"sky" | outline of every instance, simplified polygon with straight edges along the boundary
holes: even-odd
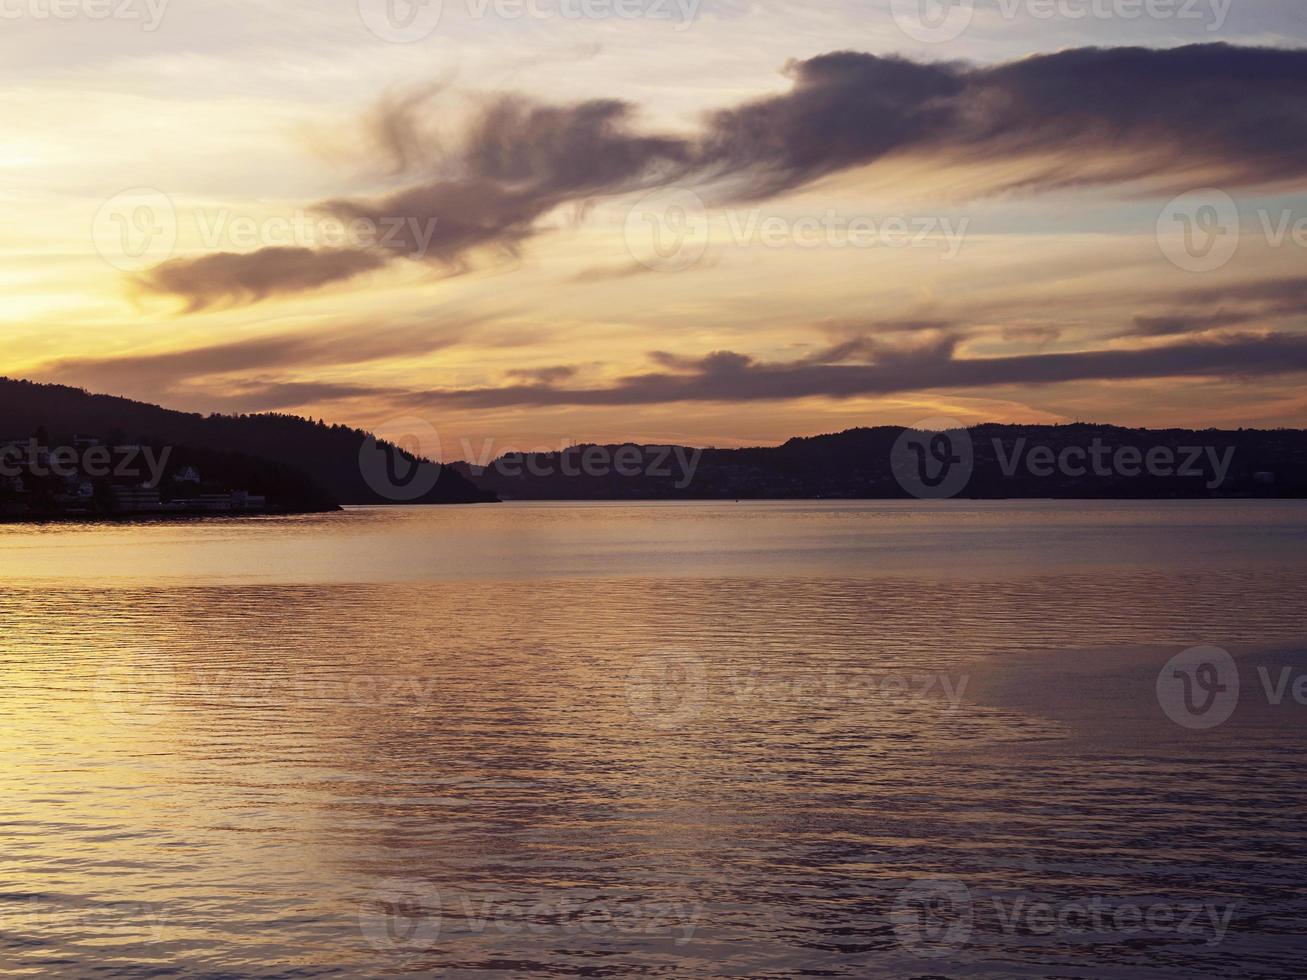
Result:
[[[1302,426],[1307,418],[1307,8],[1295,0],[837,0],[820,4],[726,0],[282,0],[0,0],[0,253],[0,374],[72,385],[197,412],[291,412],[393,436],[423,432],[423,451],[446,460],[615,440],[733,446],[945,416],[967,423],[1088,421],[1145,426]]]

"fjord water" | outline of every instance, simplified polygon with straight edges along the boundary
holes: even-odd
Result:
[[[629,977],[1298,975],[1307,896],[1300,863],[1307,844],[1302,707],[1287,693],[1277,705],[1246,670],[1239,708],[1224,724],[1203,730],[1171,721],[1156,700],[1159,668],[1179,651],[1207,643],[1292,673],[1304,671],[1307,503],[1222,501],[1159,503],[925,503],[515,504],[454,508],[365,508],[297,518],[0,527],[0,725],[0,974],[62,977],[559,976]]]

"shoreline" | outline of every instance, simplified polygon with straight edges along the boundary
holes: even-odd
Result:
[[[54,512],[34,514],[0,514],[0,525],[51,524],[81,524],[151,522],[165,520],[194,520],[206,518],[244,519],[262,517],[277,517],[342,512],[344,508],[338,505],[330,508],[235,510],[222,511],[193,509],[179,510],[159,510],[115,513],[95,512],[76,513],[66,512]]]

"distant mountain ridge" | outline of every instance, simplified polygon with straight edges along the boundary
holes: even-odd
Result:
[[[81,434],[114,441],[172,446],[260,459],[279,466],[293,483],[296,471],[332,499],[345,504],[489,502],[500,498],[529,500],[896,499],[915,495],[902,479],[902,469],[916,464],[901,451],[904,427],[855,428],[832,434],[791,438],[779,446],[726,449],[628,443],[576,445],[563,452],[508,454],[482,466],[463,461],[442,465],[428,488],[422,480],[393,494],[379,491],[359,461],[371,435],[361,430],[282,414],[200,415],[66,386],[0,378],[0,439],[24,438],[42,430],[55,439]],[[1307,498],[1307,430],[1140,429],[1082,423],[1052,426],[990,424],[968,427],[965,478],[955,496],[978,498],[1145,499],[1235,497]],[[375,441],[388,454],[396,478],[423,462],[384,441]],[[1170,460],[1171,472],[1158,473],[1149,464],[1152,459]]]
[[[53,438],[69,438],[74,434],[91,434],[114,441],[168,445],[255,457],[300,471],[320,489],[342,504],[396,503],[370,485],[360,466],[360,452],[370,434],[344,425],[330,425],[284,414],[214,415],[181,412],[146,403],[61,385],[0,378],[0,438],[26,437],[43,428]],[[425,493],[403,500],[409,503],[473,503],[494,500],[493,495],[476,488],[455,471],[443,471]],[[420,464],[412,455],[378,439],[377,445],[403,461],[403,469]]]
[[[1076,422],[1059,426],[984,424],[966,429],[970,443],[967,478],[955,496],[977,498],[1147,499],[1237,497],[1307,497],[1307,430],[1136,429]],[[893,499],[914,496],[895,474],[896,467],[916,464],[899,449],[904,427],[886,426],[789,439],[780,446],[736,449],[701,449],[633,444],[577,445],[562,453],[506,454],[482,467],[465,462],[448,465],[484,489],[507,499],[599,500],[604,499]],[[596,465],[584,466],[587,452]]]

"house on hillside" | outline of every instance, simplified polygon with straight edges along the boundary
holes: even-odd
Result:
[[[160,497],[157,489],[140,486],[115,486],[110,490],[115,511],[128,512],[145,512],[158,511],[160,507]]]

